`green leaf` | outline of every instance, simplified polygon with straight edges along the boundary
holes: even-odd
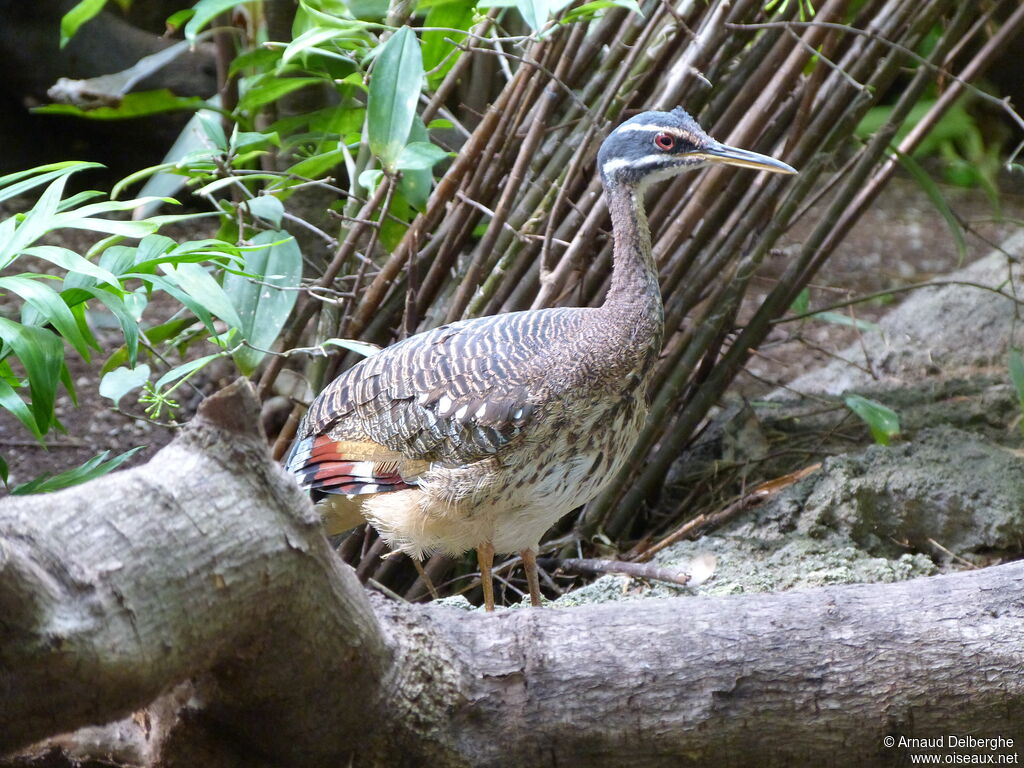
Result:
[[[237,131],[237,123],[231,137],[230,148],[233,152],[238,152],[271,146],[281,147],[281,141],[280,136],[275,131]]]
[[[0,317],[0,337],[6,346],[11,348],[23,365],[28,377],[31,397],[31,411],[40,433],[46,433],[53,422],[53,413],[56,391],[63,367],[63,346],[59,338],[47,329],[28,326]]]
[[[345,4],[350,9],[353,16],[360,19],[379,19],[383,17],[387,14],[389,4],[388,0],[346,0]]]
[[[421,210],[425,208],[434,182],[432,170],[427,168],[418,170],[409,169],[403,170],[399,182],[399,192],[412,207]],[[430,146],[428,132],[421,119],[417,116],[414,121],[409,137],[410,141],[409,147],[426,143]]]
[[[199,126],[211,143],[219,152],[226,153],[229,147],[220,117],[216,113],[205,111],[198,115],[199,121]],[[187,156],[177,158],[179,165],[187,164],[188,160]]]
[[[4,232],[4,236],[0,243],[0,268],[4,267],[24,249],[53,228],[54,220],[67,178],[66,173],[52,181],[33,206],[24,216],[12,233]],[[13,218],[4,222],[5,226],[9,222],[14,222]]]
[[[39,426],[31,410],[17,393],[6,379],[0,377],[0,407],[12,413],[36,438],[39,442],[43,444],[43,431]]]
[[[166,254],[178,244],[173,239],[163,235],[153,234],[141,239],[136,249],[133,260],[129,265],[141,270],[151,265],[162,263]],[[124,272],[114,270],[118,275]]]
[[[637,14],[642,17],[643,13],[638,3],[634,0],[595,0],[592,2],[588,2],[569,11],[561,18],[560,23],[568,23],[580,20],[593,18],[598,11],[612,7],[622,7]]]
[[[75,349],[87,362],[90,358],[89,347],[90,343],[95,344],[94,340],[83,335],[70,309],[61,296],[35,276],[21,275],[0,277],[0,291],[7,291],[18,295],[45,321],[51,323],[58,333],[70,342]],[[29,325],[42,325],[27,313],[23,312],[23,322]]]
[[[100,288],[87,288],[86,290],[102,303],[115,317],[118,321],[125,339],[128,364],[134,366],[137,360],[139,337],[139,331],[138,318],[132,310],[128,303],[117,294]],[[133,302],[139,299],[132,298]],[[135,297],[131,293],[129,297]]]
[[[119,367],[105,374],[101,380],[99,387],[99,395],[111,399],[116,407],[123,396],[132,390],[140,388],[150,379],[150,369],[148,365],[142,364],[135,368]]]
[[[197,370],[203,367],[214,360],[224,357],[224,353],[220,352],[201,357],[178,366],[170,370],[159,379],[154,386],[155,390],[159,391],[169,384],[180,379]]]
[[[284,205],[278,198],[273,195],[263,195],[246,201],[245,205],[251,215],[257,217],[267,220],[275,226],[279,228],[284,212]]]
[[[145,292],[145,289],[140,287],[133,292],[126,294],[123,298],[125,307],[130,317],[134,319],[136,323],[141,322],[142,315],[148,303],[148,297]]]
[[[175,298],[191,311],[203,324],[211,334],[216,334],[217,330],[214,325],[211,314],[200,302],[196,300],[186,291],[181,289],[175,281],[160,276],[141,273],[127,273],[125,277],[136,277],[166,292]]]
[[[78,193],[68,198],[63,199],[58,206],[58,210],[62,211],[78,207],[90,200],[103,197],[104,193],[94,190],[86,190]]]
[[[123,464],[143,447],[139,446],[108,460],[109,451],[105,451],[89,460],[80,466],[56,475],[44,475],[26,483],[17,486],[11,490],[11,495],[23,495],[52,492],[87,482],[109,473]]]
[[[172,176],[178,167],[175,162],[166,162],[161,164],[143,169],[127,176],[123,179],[117,182],[111,190],[110,197],[114,199],[118,198],[125,189],[135,183],[145,178],[153,176]],[[167,194],[173,194],[173,190],[164,193]],[[180,187],[184,185],[184,179],[182,179]],[[150,190],[148,183],[144,189]],[[180,135],[178,141],[183,137]],[[196,119],[194,114],[192,119]]]
[[[229,10],[235,6],[243,4],[242,0],[199,0],[194,6],[194,14],[186,25],[184,31],[185,37],[190,43],[194,43],[199,32],[212,20],[218,15]]]
[[[418,41],[413,31],[408,27],[401,27],[382,47],[375,63],[369,89],[368,104],[368,128],[370,148],[386,168],[393,171],[395,162],[406,145],[416,112],[416,106],[423,83],[423,63]]]
[[[78,406],[78,400],[73,381],[69,370],[63,360],[60,367],[60,375],[59,379],[65,388],[73,405],[76,407]],[[53,426],[63,431],[66,431],[60,421],[54,417]]]
[[[285,49],[281,57],[281,63],[287,63],[292,59],[308,51],[319,52],[316,47],[322,43],[340,37],[348,37],[350,33],[344,30],[333,27],[312,27],[291,41]],[[342,57],[348,60],[355,61],[348,57]]]
[[[119,282],[113,273],[106,269],[97,265],[70,249],[49,245],[41,245],[23,249],[22,253],[36,257],[47,261],[70,273],[79,273],[93,278],[100,283],[108,284],[115,288],[119,287]]]
[[[345,160],[345,152],[341,149],[336,149],[307,158],[296,163],[285,172],[301,178],[319,178],[332,168]]]
[[[804,287],[793,302],[790,309],[794,314],[799,315],[805,314],[809,311],[810,303],[810,291],[808,287]]]
[[[276,101],[285,95],[306,86],[325,82],[319,78],[307,77],[275,77],[246,90],[239,103],[239,109],[251,112],[262,106]]]
[[[77,161],[68,161],[41,166],[31,169],[10,174],[0,177],[0,201],[21,195],[33,188],[49,182],[56,178],[80,171],[95,168],[102,168],[102,164]]]
[[[167,17],[165,21],[165,26],[169,32],[176,32],[181,26],[184,23],[193,16],[195,12],[193,8],[187,8],[176,12]]]
[[[193,318],[181,316],[168,321],[159,325],[146,329],[145,334],[150,343],[154,344],[166,341],[182,333],[196,322]]]
[[[357,183],[369,192],[373,192],[383,175],[382,171],[378,169],[370,169],[360,172]]]
[[[891,438],[899,434],[900,430],[899,418],[896,412],[882,404],[858,395],[850,395],[845,398],[845,405],[868,425],[873,439],[881,445],[888,445]]]
[[[61,114],[97,120],[115,120],[128,119],[174,111],[202,109],[207,104],[202,98],[178,96],[168,89],[132,92],[120,97],[117,106],[102,106],[86,109],[69,104],[51,104],[32,108],[32,113],[49,114]]]
[[[475,9],[471,3],[450,2],[430,7],[423,25],[427,28],[422,34],[422,52],[424,69],[429,72],[427,76],[432,88],[440,83],[458,60],[464,53],[455,48],[450,40],[459,45],[466,36],[450,30],[456,29],[469,31],[475,19]]]
[[[550,14],[550,0],[516,0],[515,5],[528,25],[535,31],[541,30],[547,21]]]
[[[231,327],[242,328],[242,323],[230,299],[223,289],[203,266],[192,263],[184,263],[176,265],[164,264],[163,268],[169,278],[193,299],[214,315],[220,318]]]
[[[404,171],[418,171],[429,170],[440,161],[450,156],[448,152],[427,141],[413,141],[403,148],[396,162],[396,169]]]
[[[60,48],[64,48],[81,26],[100,13],[106,4],[106,0],[81,0],[62,16],[60,24]]]
[[[241,320],[239,328],[243,339],[259,349],[245,347],[235,352],[234,359],[243,375],[250,375],[265,356],[261,349],[266,350],[272,347],[285,324],[297,299],[302,273],[301,253],[296,240],[284,231],[265,231],[253,237],[253,244],[267,244],[265,248],[246,252],[243,268],[245,275],[229,273],[224,276],[224,289],[236,309]]]
[[[380,346],[367,342],[338,338],[329,338],[322,343],[322,346],[336,346],[356,353],[368,357],[374,355],[382,349]]]

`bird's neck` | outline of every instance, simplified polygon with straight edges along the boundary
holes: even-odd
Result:
[[[659,352],[664,328],[664,313],[656,267],[652,252],[649,230],[643,205],[642,190],[620,184],[606,184],[605,193],[610,213],[613,231],[613,269],[610,287],[602,308],[605,312],[612,313],[618,325],[629,332],[629,343],[631,347],[649,346],[655,355]]]

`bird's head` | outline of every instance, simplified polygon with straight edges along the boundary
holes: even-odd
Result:
[[[791,166],[767,156],[722,144],[713,139],[680,107],[669,112],[649,111],[637,115],[618,126],[604,141],[598,154],[598,168],[605,184],[630,186],[638,188],[652,182],[667,178],[685,170],[715,164],[731,165],[771,172],[791,174],[797,172]]]

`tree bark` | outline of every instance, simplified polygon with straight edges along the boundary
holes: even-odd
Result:
[[[330,549],[311,506],[266,452],[250,386],[240,382],[206,401],[193,425],[147,465],[51,495],[7,499],[0,503],[0,755],[63,732],[118,720],[152,704],[136,762],[159,765],[685,766],[892,765],[897,759],[883,737],[925,738],[951,734],[1020,738],[1024,729],[1024,562],[895,584],[847,586],[768,595],[650,600],[574,608],[468,613],[440,606],[399,604],[368,593]]]

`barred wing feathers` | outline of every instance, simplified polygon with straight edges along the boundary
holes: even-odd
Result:
[[[507,314],[453,323],[413,336],[362,361],[332,382],[313,403],[299,429],[287,466],[317,498],[327,494],[361,495],[409,488],[435,462],[445,466],[461,466],[495,455],[530,427],[549,387],[546,382],[558,348],[556,340],[576,337],[585,309],[552,309]]]

